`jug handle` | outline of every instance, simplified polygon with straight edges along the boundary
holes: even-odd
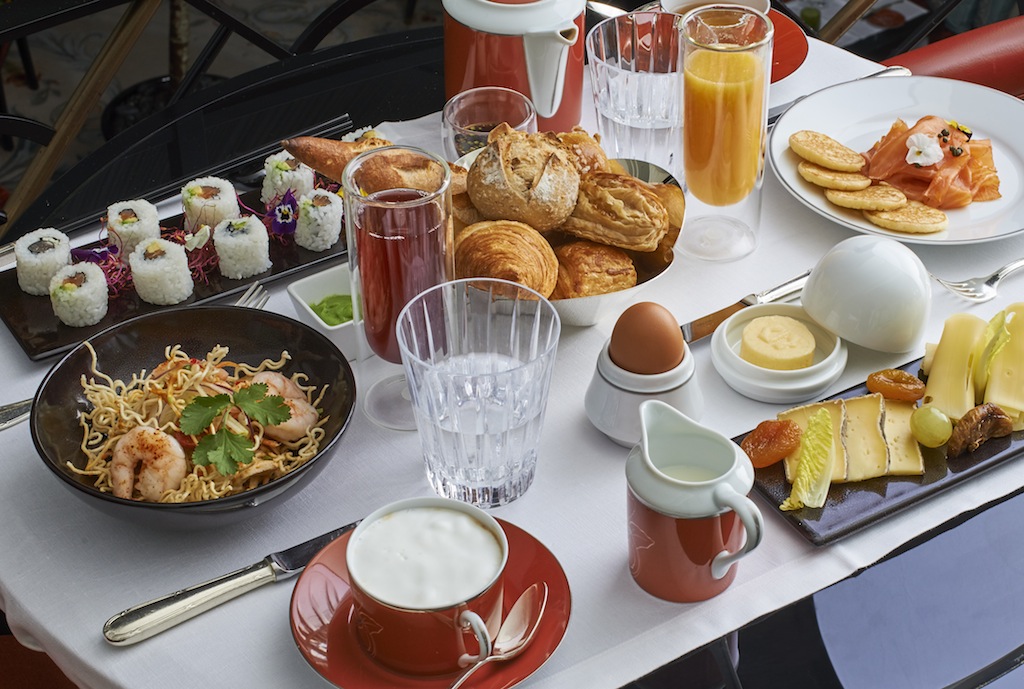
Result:
[[[747,497],[738,493],[730,486],[725,483],[715,488],[715,500],[717,504],[732,509],[739,517],[744,527],[746,534],[746,539],[742,548],[734,553],[723,551],[714,557],[711,566],[712,576],[716,579],[721,579],[727,574],[731,566],[751,552],[759,545],[763,537],[764,525],[762,514],[753,502]]]
[[[569,49],[579,38],[579,28],[573,21],[557,30],[525,34],[522,39],[526,61],[527,75],[531,99],[539,117],[553,117],[561,104],[565,81],[566,66],[568,62]]]

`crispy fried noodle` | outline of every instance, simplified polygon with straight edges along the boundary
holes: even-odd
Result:
[[[178,344],[165,349],[165,360],[148,373],[144,369],[129,381],[117,380],[99,370],[96,351],[86,342],[92,357],[89,376],[83,374],[81,382],[91,408],[79,415],[84,437],[80,446],[87,459],[84,469],[67,464],[72,471],[93,478],[97,489],[124,498],[157,502],[190,502],[213,499],[254,488],[284,475],[312,459],[325,435],[323,427],[328,419],[317,411],[328,386],[317,389],[302,373],[289,377],[279,372],[291,358],[285,350],[278,359],[267,359],[255,365],[227,360],[228,348],[217,345],[202,359],[191,358]],[[185,433],[181,421],[206,403],[216,403],[202,432]],[[268,404],[275,409],[276,417],[260,416]]]

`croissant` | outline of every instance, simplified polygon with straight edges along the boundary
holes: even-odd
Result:
[[[578,200],[572,213],[562,226],[563,230],[578,237],[621,248],[639,251],[654,251],[669,229],[669,214],[658,195],[650,186],[630,176],[603,172],[586,174],[581,180]]]
[[[633,287],[637,282],[637,272],[630,257],[623,251],[617,248],[585,240],[576,240],[553,248],[558,262],[556,285],[551,295],[551,299],[559,299],[589,296],[619,291]]]
[[[553,250],[544,237],[532,227],[518,221],[499,220],[479,222],[466,227],[455,238],[455,269],[457,278],[488,277],[508,280],[527,286],[547,298],[555,287],[558,270],[558,263]]]
[[[469,171],[467,179],[467,190],[474,206],[485,217],[492,220],[507,219],[526,223],[535,229],[542,232],[556,228],[569,216],[576,204],[580,180],[579,174],[567,151],[552,133],[529,134],[515,131],[503,123],[490,132],[488,145],[482,149]]]

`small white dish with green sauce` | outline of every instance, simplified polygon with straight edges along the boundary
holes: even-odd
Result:
[[[369,354],[369,349],[351,318],[351,284],[348,264],[341,264],[292,282],[287,289],[298,319],[321,332],[334,342],[350,362],[365,357]],[[338,321],[346,315],[349,320]]]

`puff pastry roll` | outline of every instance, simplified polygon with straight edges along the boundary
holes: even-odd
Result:
[[[566,149],[562,146],[555,135],[550,133],[529,134],[515,131],[503,123],[490,132],[488,145],[484,147],[470,168],[467,179],[467,190],[474,206],[486,218],[493,220],[505,219],[523,222],[542,232],[556,228],[569,216],[575,206],[579,190],[580,176]]]
[[[669,228],[653,252],[632,252],[632,257],[636,266],[643,274],[657,274],[666,268],[673,260],[673,250],[683,224],[685,212],[685,200],[683,191],[679,186],[672,184],[659,184],[650,185],[661,200],[668,213],[669,219]]]
[[[543,235],[527,224],[515,221],[499,220],[478,222],[465,228],[455,237],[455,269],[457,278],[488,277],[508,280],[527,286],[547,298],[555,287],[558,270],[558,263],[553,250]]]
[[[625,252],[617,248],[585,240],[576,240],[553,248],[558,262],[557,280],[550,299],[562,299],[598,295],[627,289],[637,285],[637,274],[633,262]]]
[[[573,212],[563,224],[561,229],[578,237],[621,248],[639,251],[654,251],[669,229],[669,215],[662,201],[650,186],[630,176],[611,173],[599,172],[586,175],[581,180],[579,197]]]

